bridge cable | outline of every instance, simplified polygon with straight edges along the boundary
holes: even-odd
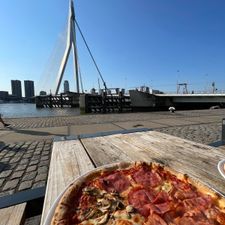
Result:
[[[53,47],[48,58],[46,63],[45,64],[41,74],[38,81],[37,86],[37,92],[39,92],[42,90],[46,91],[48,94],[50,89],[52,93],[54,91],[57,78],[55,78],[55,74],[59,73],[58,72],[58,69],[60,65],[62,57],[66,47],[67,27],[66,25],[63,30],[57,37]]]
[[[85,38],[83,34],[77,21],[76,20],[75,18],[75,22],[80,33],[83,40],[90,55],[99,74],[105,88],[106,91],[107,89],[107,87],[102,75],[96,62],[87,43]]]

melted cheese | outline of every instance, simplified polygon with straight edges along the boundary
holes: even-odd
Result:
[[[109,220],[105,223],[103,224],[112,225],[143,225],[145,220],[144,217],[143,217],[139,214],[132,213],[130,214],[127,213],[126,210],[119,210],[121,211],[116,211]],[[82,222],[80,225],[98,225],[102,223],[99,223],[99,218],[94,218],[96,219],[90,219]]]
[[[161,188],[161,190],[162,190],[168,193],[169,192],[172,190],[172,184],[169,182],[164,182],[164,183]]]
[[[114,216],[115,219],[114,219],[113,223],[110,224],[114,225],[141,225],[143,224],[145,220],[144,217],[143,218],[140,214],[132,213],[128,214],[126,210],[122,210],[124,211],[119,211],[115,212],[113,216]]]
[[[168,193],[172,190],[173,187],[172,184],[168,181],[165,182],[155,188],[154,190],[158,192],[160,191],[164,191]]]

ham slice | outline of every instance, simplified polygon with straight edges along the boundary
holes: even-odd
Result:
[[[173,224],[178,225],[214,225],[216,224],[212,221],[210,221],[206,219],[195,219],[191,217],[187,217],[185,216],[181,218],[177,218],[175,219]]]
[[[161,184],[162,183],[162,179],[158,173],[153,171],[150,171],[146,169],[143,167],[141,167],[138,171],[134,172],[134,174],[132,176],[136,183],[143,185],[145,187],[155,187]]]
[[[159,215],[155,214],[151,215],[148,217],[148,218],[147,222],[144,224],[149,225],[168,225]]]
[[[147,217],[151,214],[157,213],[158,214],[163,214],[169,211],[172,207],[172,203],[168,201],[168,194],[165,192],[161,192],[155,197],[153,192],[150,192],[150,191],[143,188],[135,188],[131,190],[128,196],[129,205],[130,203],[139,213],[145,217]]]
[[[128,197],[129,204],[132,204],[135,208],[135,206],[138,207],[142,206],[151,202],[155,199],[154,193],[146,190],[147,189],[141,188],[134,188],[129,192]]]
[[[173,208],[173,206],[172,202],[164,202],[166,203],[157,204],[154,206],[158,209],[158,213],[160,214],[163,214],[169,211]]]
[[[145,217],[149,217],[147,216],[155,214],[162,215],[167,212],[171,210],[172,206],[173,205],[168,202],[164,203],[155,205],[151,203],[147,204],[142,207],[140,207],[137,209],[139,213]]]
[[[142,215],[146,217],[150,214],[150,206],[149,204],[153,201],[155,197],[153,192],[147,191],[146,189],[142,188],[134,188],[129,192],[128,196],[128,200],[129,204],[130,204]]]
[[[122,174],[123,173],[118,172],[113,174],[112,174],[105,177],[100,180],[100,182],[104,189],[109,192],[117,191],[118,192],[122,192],[126,190],[130,185],[130,183],[127,177]]]
[[[200,197],[189,199],[187,199],[183,201],[184,207],[188,210],[190,210],[194,208],[199,209],[206,209],[210,207],[211,207],[212,202],[212,198],[209,196],[203,196],[205,197]]]
[[[160,191],[157,195],[153,202],[154,204],[158,204],[163,203],[169,201],[169,197],[168,193],[164,191]]]
[[[193,198],[197,197],[197,193],[191,190],[186,191],[178,190],[177,190],[174,195],[175,198],[181,200]]]

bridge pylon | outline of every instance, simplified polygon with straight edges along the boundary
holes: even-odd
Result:
[[[76,42],[76,38],[75,19],[75,13],[73,0],[70,0],[69,8],[69,12],[67,30],[67,42],[65,51],[63,56],[61,62],[58,73],[56,83],[57,87],[56,85],[55,95],[57,95],[61,84],[64,73],[68,60],[71,50],[72,50],[73,57],[74,61],[74,65],[75,77],[76,81],[77,93],[80,93],[79,86],[79,82],[78,63],[78,59]]]

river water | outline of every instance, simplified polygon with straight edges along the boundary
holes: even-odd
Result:
[[[36,117],[40,117],[59,116],[63,116],[80,115],[80,111],[79,108],[36,108],[36,105],[34,104],[22,103],[8,103],[4,104],[0,104],[0,114],[2,114],[2,117],[5,118],[9,118]]]

